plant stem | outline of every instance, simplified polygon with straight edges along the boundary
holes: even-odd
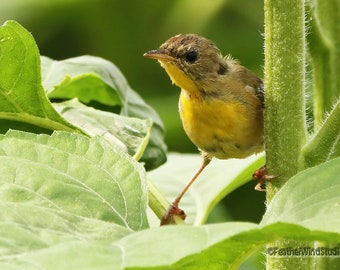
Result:
[[[314,166],[327,161],[333,158],[340,156],[340,100],[338,100],[333,109],[328,116],[318,131],[314,135],[311,139],[303,148],[301,152],[299,163],[299,167],[302,169]]]
[[[326,113],[330,111],[334,103],[340,94],[340,26],[339,22],[340,14],[340,1],[336,0],[315,0],[310,2],[311,22],[310,20],[311,32],[309,36],[310,51],[311,53],[311,60],[313,71],[314,111],[314,125],[316,130],[322,123]]]
[[[266,162],[268,173],[279,177],[269,182],[266,187],[267,193],[267,204],[269,204],[274,196],[286,181],[299,171],[298,160],[300,152],[306,140],[307,131],[305,115],[305,72],[306,58],[305,15],[304,0],[289,0],[285,1],[275,0],[265,0],[264,4],[265,14],[265,83],[266,87],[265,104],[265,131],[266,153]],[[267,269],[297,269],[301,262],[303,260],[305,264],[309,266],[309,262],[303,259],[299,260],[292,260],[292,258],[271,256],[267,255]],[[279,240],[269,246],[276,247],[282,248],[300,245],[295,241]]]
[[[292,176],[298,172],[298,167],[297,162],[300,151],[306,140],[305,99],[305,73],[306,49],[304,13],[304,0],[298,0],[280,1],[276,0],[265,0],[265,79],[266,91],[265,102],[266,106],[265,117],[265,135],[267,168],[269,173],[280,176],[267,185],[267,201],[270,202],[272,198],[281,186]]]
[[[147,180],[149,191],[149,206],[159,219],[161,220],[163,216],[167,210],[170,205],[170,204],[167,200],[163,195],[149,179]],[[184,224],[184,221],[180,218],[175,216],[174,223],[178,225]]]
[[[15,113],[0,112],[0,119],[22,122],[40,127],[46,129],[53,131],[54,130],[61,130],[70,132],[74,132],[82,134],[86,134],[85,133],[76,127],[62,119],[62,118],[56,120],[45,117],[45,118],[37,116],[27,113],[23,112]]]

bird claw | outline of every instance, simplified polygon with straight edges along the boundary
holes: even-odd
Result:
[[[186,215],[184,211],[178,207],[178,203],[172,203],[169,207],[165,214],[163,216],[160,223],[161,226],[175,224],[175,217],[177,216],[181,218],[184,221],[186,217]]]
[[[264,166],[254,172],[252,176],[252,179],[258,181],[257,185],[255,186],[255,190],[260,191],[266,191],[266,189],[262,188],[263,185],[265,181],[271,180],[276,178],[279,176],[275,175],[268,175],[267,172],[266,166]]]

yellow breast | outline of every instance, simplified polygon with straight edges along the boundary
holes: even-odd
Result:
[[[263,150],[263,124],[262,115],[253,111],[252,108],[233,100],[228,101],[212,98],[207,99],[194,97],[187,91],[182,89],[179,102],[180,114],[184,129],[188,136],[197,147],[210,155],[221,159],[236,158],[244,158],[252,154]]]

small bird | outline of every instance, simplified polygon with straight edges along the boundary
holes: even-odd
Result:
[[[244,158],[264,150],[263,122],[264,100],[264,88],[263,81],[252,72],[243,66],[229,55],[223,57],[220,51],[213,42],[201,36],[194,34],[179,34],[169,39],[156,50],[152,50],[144,54],[145,57],[158,60],[167,73],[174,84],[181,88],[179,103],[179,111],[184,130],[193,143],[199,148],[203,158],[202,165],[183,190],[173,202],[161,220],[161,225],[174,223],[174,217],[179,216],[184,220],[186,216],[183,210],[179,208],[180,201],[191,185],[214,157],[219,159]]]

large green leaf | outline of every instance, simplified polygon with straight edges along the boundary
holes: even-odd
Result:
[[[288,181],[276,195],[269,205],[265,215],[261,223],[265,225],[278,221],[299,224],[315,230],[336,232],[340,233],[340,180],[340,158],[336,158],[328,162],[301,172]]]
[[[149,269],[153,267],[152,269],[239,269],[240,264],[252,253],[257,251],[264,252],[266,243],[269,243],[279,238],[298,238],[299,240],[306,241],[306,246],[313,248],[312,241],[316,240],[337,243],[340,239],[340,235],[325,232],[311,231],[303,227],[296,225],[279,223],[273,224],[263,228],[259,228],[256,224],[237,222],[232,222],[212,225],[207,225],[199,227],[177,226],[162,228],[156,228],[129,235],[116,242],[124,252],[124,261],[121,269]],[[151,238],[155,239],[148,246],[148,250],[143,249],[146,240]]]
[[[213,208],[217,203],[229,193],[245,183],[251,180],[253,172],[264,165],[264,154],[253,156],[246,159],[236,159],[222,160],[214,159],[209,165],[201,174],[182,199],[180,207],[186,212],[187,216],[186,223],[196,225],[203,224]],[[182,154],[170,153],[166,164],[155,170],[148,173],[148,177],[157,187],[170,201],[175,198],[189,181],[193,174],[197,171],[201,164],[203,158],[198,154]]]
[[[17,132],[11,132],[0,138],[0,193],[0,240],[0,269],[7,269],[156,269],[238,269],[252,252],[264,252],[266,245],[280,239],[303,241],[304,247],[290,247],[294,250],[322,248],[327,243],[326,248],[333,247],[332,252],[339,252],[340,232],[339,189],[339,158],[303,172],[290,180],[276,196],[269,206],[268,213],[260,225],[249,223],[233,222],[201,226],[169,226],[146,229],[145,213],[146,203],[145,176],[139,164],[123,153],[115,152],[109,143],[97,137],[90,139],[80,135],[58,132],[50,136],[44,135],[40,136]],[[316,262],[329,263],[336,266],[339,257],[333,256],[312,258]],[[287,252],[286,247],[277,247],[266,251],[272,254],[276,252]],[[304,185],[302,179],[310,182],[310,186]],[[146,230],[132,232],[141,228]],[[208,197],[212,196],[207,188]],[[322,177],[321,183],[316,181]]]
[[[135,230],[147,228],[146,209],[147,201],[145,175],[142,167],[127,155],[115,150],[106,140],[96,137],[90,139],[84,136],[61,132],[56,132],[52,136],[32,134],[12,131],[0,137],[0,163],[1,197],[2,201],[32,206],[32,212],[26,211],[27,216],[34,215],[36,207],[43,208],[45,212],[54,211],[61,211],[86,218],[96,219],[114,223]],[[4,208],[1,212],[5,215],[12,208]]]
[[[78,130],[61,117],[54,109],[48,100],[41,84],[40,57],[37,47],[31,34],[14,21],[9,21],[0,27],[0,119],[7,120],[11,120],[2,123],[10,126],[11,121],[18,121],[27,123],[49,129],[59,129],[71,131]]]

